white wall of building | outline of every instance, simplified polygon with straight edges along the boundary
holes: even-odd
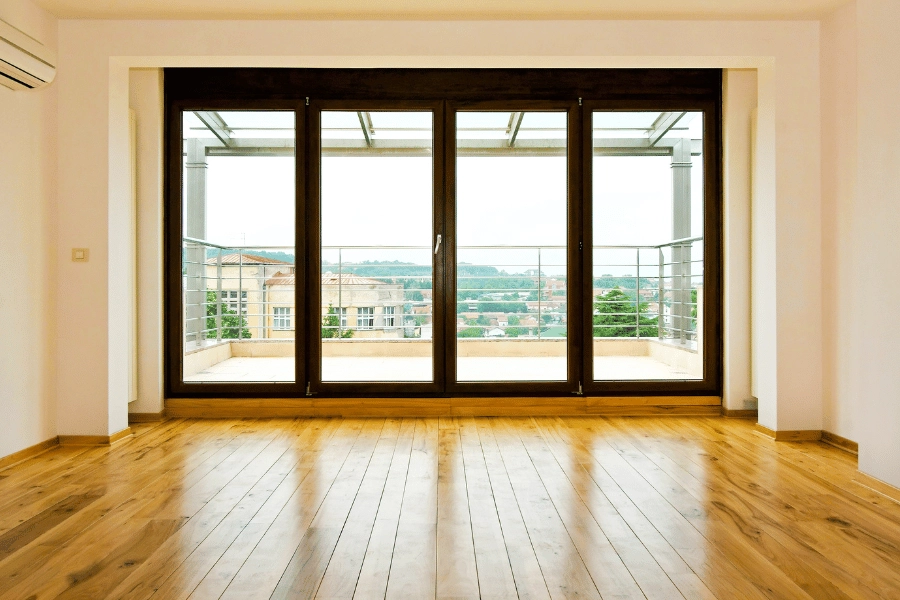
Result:
[[[56,85],[38,91],[13,91],[0,86],[0,254],[4,268],[0,293],[0,414],[0,458],[57,436],[54,378],[56,359],[54,352],[55,324],[56,221],[54,217],[56,176]],[[51,48],[56,46],[56,20],[26,0],[4,0],[0,5],[0,18]]]

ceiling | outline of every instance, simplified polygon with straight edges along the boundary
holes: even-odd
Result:
[[[492,19],[515,20],[557,19],[799,19],[818,18],[851,0],[556,0],[250,0],[35,0],[45,9],[61,18],[108,19],[312,19],[471,20]]]

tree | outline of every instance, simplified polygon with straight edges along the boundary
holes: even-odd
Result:
[[[247,321],[243,316],[239,316],[235,310],[229,308],[227,304],[223,302],[220,303],[221,311],[221,339],[248,339],[252,336],[247,325]],[[212,337],[213,332],[217,332],[216,320],[217,314],[217,292],[208,290],[206,294],[206,316],[207,314],[206,323],[207,335]]]
[[[483,337],[482,329],[478,327],[469,327],[458,331],[457,336],[459,338],[474,338]]]
[[[350,329],[340,330],[340,324],[339,317],[333,305],[329,304],[327,313],[322,320],[322,331],[321,335],[323,339],[344,338],[351,338],[354,332]]]
[[[524,329],[517,326],[520,324],[520,316],[512,314],[508,316],[507,321],[508,325],[505,329],[505,335],[508,337],[516,337],[523,335],[528,331]]]
[[[605,294],[598,295],[594,304],[593,329],[593,337],[654,337],[658,335],[657,317],[638,316],[638,311],[642,314],[647,312],[648,306],[646,302],[636,302],[620,288],[616,287]]]

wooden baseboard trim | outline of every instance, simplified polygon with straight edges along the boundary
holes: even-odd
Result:
[[[822,433],[821,441],[852,454],[858,455],[858,443],[833,433],[823,430]]]
[[[720,406],[686,406],[682,405],[660,406],[647,406],[627,405],[625,406],[604,406],[588,411],[589,416],[610,416],[633,417],[652,416],[656,417],[665,416],[720,417]]]
[[[125,429],[108,436],[74,435],[59,435],[59,444],[62,446],[109,446],[133,434],[130,427],[126,427]]]
[[[59,437],[54,437],[1,458],[0,459],[0,471],[5,469],[44,452],[59,445]]]
[[[861,485],[877,492],[900,504],[900,489],[881,480],[857,470],[854,480],[857,484]]]
[[[129,424],[136,423],[149,423],[165,421],[167,417],[165,410],[155,413],[128,413],[128,420]]]
[[[441,416],[652,416],[667,415],[690,416],[718,416],[721,410],[719,397],[626,397],[607,398],[574,396],[570,397],[512,397],[406,398],[299,398],[277,399],[167,399],[165,413],[168,418],[238,418],[297,417],[418,417]]]
[[[721,407],[721,398],[717,396],[661,396],[607,397],[585,397],[584,400],[587,406],[591,407],[596,406],[715,406],[717,410]],[[490,400],[496,402],[503,399],[494,398]]]
[[[774,431],[757,423],[755,426],[757,432],[776,441],[786,441],[790,442],[807,441],[819,441],[822,437],[822,430],[798,430],[794,431],[788,430],[784,430]]]
[[[757,419],[758,417],[758,410],[754,409],[747,410],[733,409],[727,409],[722,406],[721,415],[726,418]]]

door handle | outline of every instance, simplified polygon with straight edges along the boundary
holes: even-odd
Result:
[[[434,250],[434,251],[435,256],[438,252],[440,245],[441,245],[442,237],[439,233],[436,237],[436,244]]]

